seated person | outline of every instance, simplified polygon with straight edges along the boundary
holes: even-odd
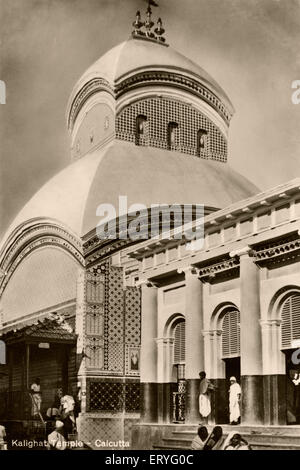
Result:
[[[252,450],[250,445],[248,443],[240,434],[233,432],[228,435],[223,445],[222,450]]]
[[[215,426],[217,427],[214,427],[211,433],[208,437],[203,448],[203,450],[219,450],[223,442],[223,431],[221,427],[219,426]]]
[[[206,440],[208,436],[208,432],[206,427],[204,426],[200,426],[198,429],[197,434],[193,440],[191,445],[191,449],[194,450],[203,450],[204,445]]]
[[[57,420],[55,424],[55,429],[52,433],[48,435],[48,443],[50,450],[65,450],[67,447],[67,442],[64,436],[63,429],[64,425],[62,421]]]

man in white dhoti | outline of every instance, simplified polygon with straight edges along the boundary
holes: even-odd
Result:
[[[199,395],[199,413],[201,418],[201,422],[198,424],[207,424],[208,420],[208,416],[210,415],[211,411],[211,406],[209,393],[214,390],[215,390],[215,386],[207,379],[206,378],[206,373],[203,371],[199,373],[200,380]]]
[[[240,416],[240,406],[241,392],[241,388],[239,384],[237,382],[235,377],[231,377],[230,379],[229,400],[230,422],[230,424],[235,425],[239,424]]]

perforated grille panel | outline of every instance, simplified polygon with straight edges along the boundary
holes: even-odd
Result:
[[[292,340],[300,340],[300,295],[297,294],[292,295],[283,303],[281,313],[282,322],[281,329],[281,344],[283,349],[287,349],[292,348]]]
[[[176,325],[174,333],[174,364],[178,364],[184,362],[185,362],[185,322],[183,321]]]
[[[176,129],[176,145],[172,145],[172,149],[188,154],[198,156],[202,158],[217,160],[223,162],[227,161],[227,143],[225,137],[217,127],[204,115],[192,107],[178,101],[164,98],[150,98],[148,99],[139,101],[125,108],[118,116],[116,122],[116,137],[119,139],[137,143],[136,128],[136,122],[137,116],[142,115],[147,117],[147,125],[141,140],[139,138],[139,144],[168,149],[168,123],[173,122],[178,123],[178,129]],[[205,147],[200,150],[197,144],[197,137],[199,129],[207,132],[207,141]]]
[[[90,382],[90,400],[89,411],[110,411],[119,412],[124,410],[128,412],[139,411],[140,407],[140,384],[137,382],[128,383],[104,382]]]
[[[225,315],[223,319],[222,328],[222,354],[223,358],[237,357],[240,356],[240,312],[237,310],[229,310]]]

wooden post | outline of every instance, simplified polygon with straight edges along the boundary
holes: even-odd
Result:
[[[29,375],[30,355],[30,344],[26,343],[25,346],[25,372],[24,401],[24,407],[26,403],[29,403],[30,408],[31,406],[31,402],[29,400],[29,398],[28,391],[30,387],[29,380]],[[29,407],[29,417],[31,412],[31,411]]]
[[[28,391],[30,387],[29,380],[29,375],[30,357],[30,344],[26,344],[26,356],[25,373],[25,381],[26,391]]]

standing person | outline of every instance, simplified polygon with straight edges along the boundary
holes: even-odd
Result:
[[[240,420],[240,406],[241,392],[241,388],[236,379],[233,375],[230,379],[229,400],[230,422],[231,425],[235,425],[239,424]]]
[[[209,416],[211,412],[211,408],[210,397],[209,395],[211,391],[215,390],[215,386],[212,384],[210,382],[206,377],[206,373],[203,371],[199,373],[200,380],[199,395],[199,412],[201,419],[201,425],[202,423],[206,424],[208,420],[208,416]]]
[[[70,435],[72,435],[76,430],[76,422],[74,410],[75,408],[75,402],[74,398],[70,395],[66,395],[61,398],[61,404],[60,415],[64,426],[63,433],[66,440],[68,440]]]
[[[36,378],[34,383],[31,385],[30,390],[32,401],[32,416],[35,418],[39,416],[40,414],[42,399],[41,392],[40,379]]]

